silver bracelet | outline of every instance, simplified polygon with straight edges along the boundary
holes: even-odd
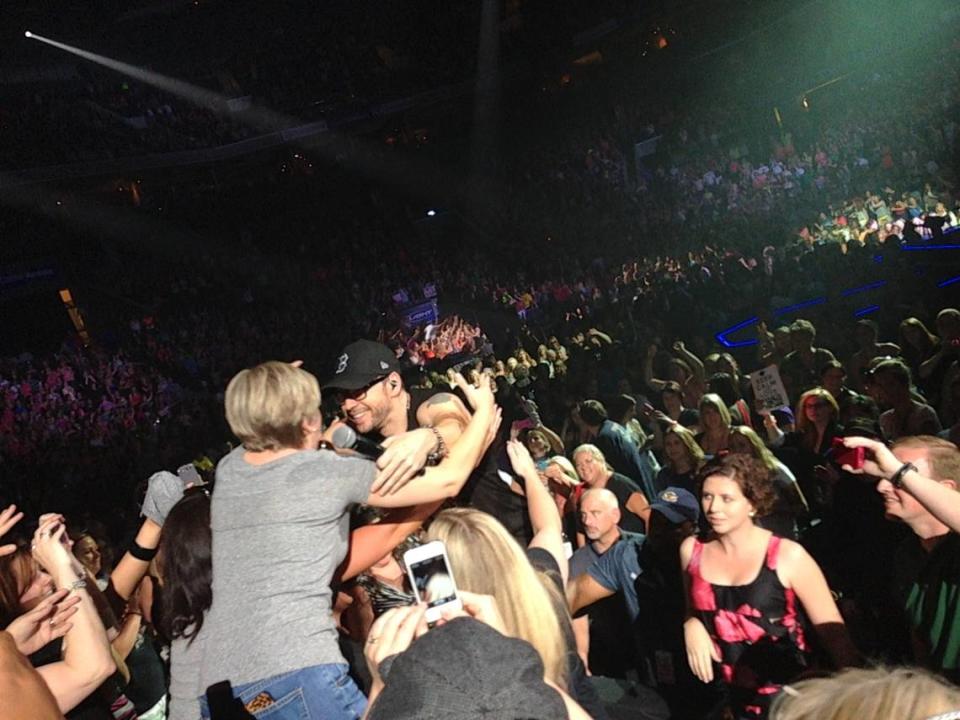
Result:
[[[80,589],[85,589],[87,586],[87,581],[83,578],[78,578],[70,584],[68,589],[68,593],[72,593]]]

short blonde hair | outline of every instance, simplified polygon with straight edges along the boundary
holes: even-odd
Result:
[[[283,362],[269,361],[252,368],[242,370],[232,378],[226,389],[225,402],[226,419],[231,429],[246,449],[253,452],[289,448],[300,448],[304,438],[303,422],[318,418],[320,399],[319,382],[311,373]]]
[[[575,463],[576,456],[584,453],[589,454],[597,461],[604,464],[609,469],[613,469],[607,461],[602,451],[595,445],[589,443],[585,443],[576,447],[571,455]]]
[[[925,450],[932,477],[937,481],[952,480],[960,487],[960,449],[953,443],[945,439],[928,435],[902,437],[892,443],[891,448],[894,452],[898,447]]]
[[[770,720],[886,720],[891,717],[900,720],[928,720],[933,716],[960,708],[960,691],[943,680],[922,669],[905,667],[891,669],[881,668],[871,669],[848,669],[831,677],[806,680],[792,685],[773,703]]]
[[[547,679],[565,688],[567,649],[562,623],[569,622],[566,602],[549,576],[534,569],[527,557],[524,550],[499,522],[489,514],[470,508],[452,508],[440,512],[431,523],[427,535],[428,540],[440,540],[445,544],[458,587],[466,591],[494,596],[508,634],[527,641],[537,650],[544,664]]]

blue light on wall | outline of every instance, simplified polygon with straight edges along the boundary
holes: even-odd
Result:
[[[880,309],[879,305],[874,304],[857,310],[853,313],[855,317],[862,317],[869,314],[874,312]]]

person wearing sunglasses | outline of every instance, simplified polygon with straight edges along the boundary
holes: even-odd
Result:
[[[385,345],[369,340],[359,340],[346,346],[338,357],[335,372],[323,385],[323,392],[334,396],[342,414],[342,421],[354,429],[357,434],[383,446],[386,450],[376,461],[386,484],[402,484],[446,456],[458,441],[471,416],[461,396],[454,391],[407,387],[396,354]],[[458,504],[467,505],[492,514],[506,526],[511,534],[525,544],[532,536],[523,497],[513,492],[501,478],[497,461],[503,445],[497,440],[480,461],[457,499]],[[340,423],[333,423],[324,435],[329,440]],[[501,401],[505,409],[511,404]]]
[[[490,387],[470,387],[459,375],[456,379],[474,410],[460,440],[444,461],[400,487],[368,461],[317,449],[323,433],[319,384],[315,376],[295,365],[273,361],[240,371],[227,386],[224,403],[227,422],[242,444],[222,459],[216,468],[216,488],[210,507],[212,601],[203,621],[204,646],[199,668],[200,688],[209,688],[229,680],[234,698],[280,717],[333,720],[360,720],[367,702],[348,674],[348,667],[338,647],[331,586],[335,572],[349,550],[349,507],[359,503],[385,508],[403,508],[440,502],[459,493],[499,426],[499,416]],[[212,705],[202,696],[199,709],[204,720],[212,717]]]

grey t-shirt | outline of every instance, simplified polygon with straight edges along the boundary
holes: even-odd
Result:
[[[302,668],[331,663],[343,663],[331,609],[331,578],[348,550],[349,506],[367,500],[375,475],[375,464],[365,459],[341,457],[330,451],[300,451],[261,466],[246,463],[242,446],[224,457],[217,466],[216,487],[211,504],[213,601],[203,627],[205,649],[200,678],[202,689],[227,678],[236,686]]]
[[[202,716],[198,699],[206,691],[199,684],[199,674],[204,645],[203,638],[206,631],[205,624],[195,639],[191,642],[183,638],[174,639],[171,643],[170,652],[170,674],[168,720],[196,720]]]

